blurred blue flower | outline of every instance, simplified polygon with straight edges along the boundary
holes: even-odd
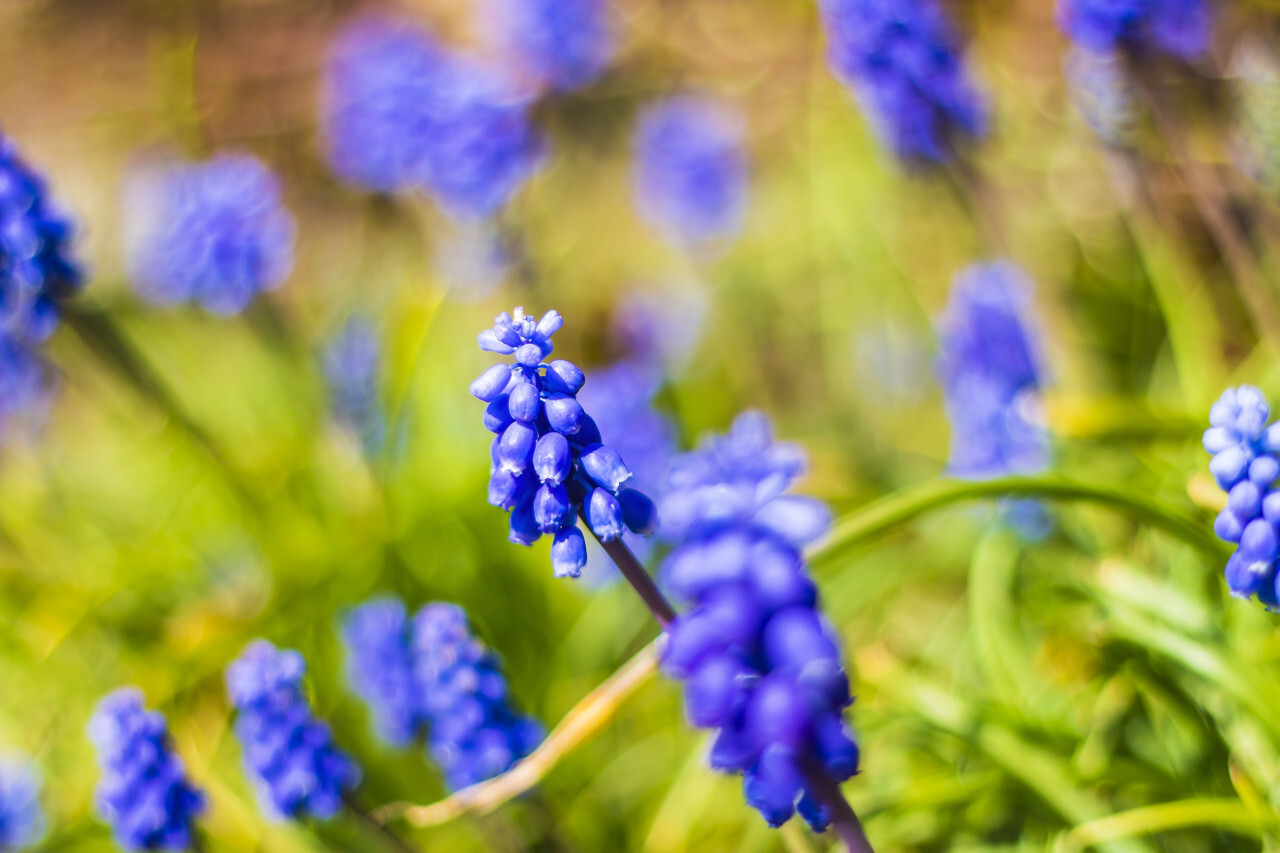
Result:
[[[649,107],[640,116],[636,140],[635,184],[638,209],[647,221],[678,245],[697,245],[735,234],[740,229],[747,197],[748,167],[744,143],[744,119],[729,103],[699,95],[679,95]]]
[[[1101,54],[1076,47],[1070,51],[1065,66],[1072,99],[1080,113],[1094,133],[1106,144],[1117,147],[1124,147],[1131,141],[1137,121],[1138,109],[1132,83],[1123,66],[1122,58],[1114,53]]]
[[[11,417],[38,408],[49,393],[48,373],[36,349],[57,327],[57,302],[75,293],[83,283],[83,275],[69,252],[74,226],[51,202],[45,181],[24,163],[11,140],[0,135],[0,430]]]
[[[946,410],[952,428],[950,470],[955,476],[978,479],[1041,471],[1049,465],[1049,439],[1040,415],[1040,392],[1044,372],[1038,334],[1030,313],[1030,284],[1022,272],[1009,261],[975,265],[956,276],[947,308],[940,320],[940,376],[946,400]]]
[[[488,4],[479,4],[483,17],[480,25],[496,27],[499,41],[521,71],[547,88],[559,92],[569,92],[590,84],[601,74],[612,58],[614,45],[609,29],[608,10],[605,0],[493,0]]]
[[[497,70],[439,47],[428,34],[393,22],[376,19],[356,21],[337,41],[328,66],[323,107],[329,157],[337,173],[348,181],[381,192],[426,188],[450,214],[468,220],[496,214],[542,163],[545,140],[529,119],[530,99]]]
[[[622,350],[634,360],[642,360],[670,371],[679,370],[687,364],[697,347],[708,306],[708,296],[694,283],[680,282],[649,290],[632,290],[623,295],[615,311],[611,332],[620,342]]]
[[[275,816],[286,818],[314,817],[326,820],[340,810],[344,792],[355,786],[361,774],[357,766],[335,747],[329,726],[316,719],[303,691],[304,660],[297,651],[278,649],[263,639],[250,645],[236,662],[232,663],[225,674],[230,698],[238,713],[234,728],[242,747],[245,767],[253,781],[262,805]]]
[[[292,270],[294,260],[295,222],[283,205],[278,178],[259,161],[248,155],[226,154],[206,162],[174,165],[148,177],[144,190],[132,200],[137,233],[132,262],[141,293],[156,304],[171,304],[194,300],[216,315],[239,314],[257,295],[280,285]]]
[[[20,850],[33,846],[41,840],[46,830],[46,818],[40,802],[41,779],[36,770],[24,760],[10,758],[0,761],[0,850]]]
[[[421,723],[419,701],[414,682],[414,654],[411,637],[411,624],[402,602],[391,597],[368,602],[352,610],[343,622],[342,635],[347,651],[347,678],[353,689],[371,708],[377,733],[388,744],[402,747],[411,744],[418,733]]]
[[[843,711],[852,701],[837,639],[818,609],[817,592],[805,566],[801,548],[827,531],[831,517],[823,503],[786,492],[805,467],[804,454],[794,446],[775,443],[766,416],[751,411],[738,417],[727,436],[709,439],[699,450],[676,459],[662,504],[664,531],[677,545],[663,564],[664,581],[689,606],[670,627],[661,665],[667,673],[684,681],[686,714],[695,726],[720,729],[710,758],[717,769],[743,773],[745,798],[775,827],[787,821],[796,810],[819,831],[831,818],[809,791],[803,767],[817,764],[835,781],[843,781],[858,771],[858,748],[844,724]]]
[[[455,791],[503,773],[538,746],[544,734],[538,721],[514,712],[498,658],[470,633],[466,612],[453,604],[431,603],[422,608],[415,617],[413,631],[414,681],[424,717],[430,726],[430,754],[443,770],[448,788]]]
[[[1061,26],[1075,43],[1088,50],[1103,53],[1125,48],[1140,53],[1162,52],[1184,59],[1195,59],[1207,49],[1212,33],[1212,13],[1206,0],[1059,0],[1059,19]]]
[[[330,391],[333,411],[338,420],[351,428],[360,439],[365,452],[372,455],[381,447],[385,437],[385,421],[382,410],[378,379],[382,356],[380,339],[370,322],[353,316],[326,347],[321,360]]]
[[[564,323],[558,312],[548,311],[539,322],[518,307],[513,314],[501,313],[492,329],[479,334],[480,349],[514,357],[514,364],[495,364],[471,385],[471,394],[487,404],[483,423],[496,436],[491,449],[490,503],[511,511],[509,540],[528,546],[547,533],[555,535],[550,554],[556,576],[579,577],[587,559],[586,544],[577,522],[580,516],[603,542],[618,538],[627,530],[647,536],[657,525],[654,503],[639,491],[621,487],[634,476],[616,449],[604,444],[599,427],[576,398],[586,379],[580,368],[565,360],[546,361],[553,348],[550,338]]]
[[[181,851],[191,849],[195,843],[194,819],[206,808],[204,798],[188,781],[182,761],[173,752],[164,718],[160,713],[146,710],[142,692],[132,688],[123,688],[110,694],[100,702],[89,726],[89,736],[97,748],[102,775],[96,794],[98,812],[111,824],[116,841],[127,850],[158,850]]]
[[[828,42],[828,61],[835,73],[854,91],[883,140],[904,160],[942,161],[950,158],[955,144],[963,138],[980,137],[986,130],[986,106],[965,68],[955,34],[938,0],[819,0]]]

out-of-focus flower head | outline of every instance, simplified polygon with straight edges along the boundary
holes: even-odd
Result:
[[[631,358],[661,365],[666,371],[675,371],[686,365],[696,349],[706,314],[708,300],[705,293],[693,283],[674,283],[651,290],[632,290],[622,297],[614,316],[613,333],[620,341],[623,349]]]
[[[1083,118],[1098,138],[1108,145],[1121,148],[1131,143],[1138,117],[1138,108],[1132,82],[1126,73],[1120,57],[1113,53],[1101,54],[1076,47],[1069,52],[1065,65],[1072,99]]]
[[[1058,21],[1072,40],[1085,49],[1097,52],[1107,52],[1123,49],[1140,54],[1163,53],[1182,59],[1195,59],[1207,49],[1212,33],[1212,13],[1206,0],[1060,0]]]
[[[576,522],[580,515],[603,542],[620,538],[626,530],[647,536],[657,527],[657,515],[652,501],[638,490],[623,487],[633,475],[615,448],[604,444],[599,427],[576,398],[586,379],[580,368],[565,360],[546,361],[553,348],[550,338],[564,323],[559,313],[550,310],[539,320],[519,309],[498,316],[492,329],[479,334],[480,349],[513,357],[513,364],[495,364],[471,385],[471,394],[487,404],[484,427],[497,434],[491,449],[490,504],[511,511],[509,540],[529,546],[545,533],[555,535],[550,554],[556,576],[579,577],[587,559],[585,540]]]
[[[294,264],[295,220],[283,205],[279,179],[256,158],[241,154],[225,154],[205,162],[179,164],[155,170],[142,179],[140,192],[133,196],[128,214],[134,218],[135,244],[131,248],[133,272],[141,293],[155,303],[168,305],[194,300],[216,315],[238,314],[259,294],[279,286],[289,276]]]
[[[354,690],[371,708],[376,731],[383,740],[394,746],[406,746],[412,743],[420,726],[419,700],[414,683],[414,655],[411,639],[411,624],[402,602],[393,598],[384,598],[368,602],[352,610],[343,622],[342,637],[347,649],[347,677]]]
[[[734,235],[740,229],[747,197],[748,168],[744,142],[745,120],[729,103],[703,95],[686,94],[673,97],[647,108],[640,117],[636,140],[635,185],[638,209],[644,218],[677,245],[699,245]]]
[[[70,254],[74,226],[52,203],[45,181],[20,158],[13,141],[0,135],[0,431],[11,417],[40,407],[49,393],[48,374],[36,348],[51,334],[58,322],[57,302],[75,293],[83,283],[83,274]]]
[[[129,851],[151,850],[184,851],[192,848],[195,841],[194,820],[205,808],[204,797],[188,782],[182,760],[173,752],[164,718],[158,712],[146,710],[141,691],[124,687],[101,700],[89,726],[89,734],[97,749],[102,775],[96,794],[98,812],[111,825],[116,842]]]
[[[957,141],[982,135],[986,128],[986,108],[965,67],[956,36],[938,0],[821,0],[820,5],[828,42],[828,60],[835,73],[854,91],[883,140],[905,161],[942,161],[949,158]]]
[[[271,643],[260,640],[252,643],[226,673],[229,696],[238,713],[234,728],[243,750],[245,768],[253,781],[263,806],[280,818],[330,818],[342,807],[342,794],[356,785],[360,776],[359,768],[335,746],[329,726],[316,719],[303,690],[304,660],[297,651],[276,649]]]
[[[761,413],[742,414],[727,436],[714,438],[676,462],[663,502],[664,531],[676,545],[662,567],[666,583],[689,606],[670,627],[662,664],[665,671],[685,682],[686,714],[695,726],[720,729],[710,759],[717,769],[743,773],[745,798],[775,827],[798,811],[818,830],[831,820],[810,789],[808,768],[817,767],[834,781],[846,780],[858,770],[858,748],[843,722],[843,709],[852,702],[837,640],[818,609],[817,591],[805,568],[801,547],[825,533],[831,517],[820,501],[785,493],[806,464],[802,452],[794,446],[774,443],[769,422]]]
[[[430,603],[420,610],[414,620],[413,643],[415,684],[423,715],[430,726],[430,753],[443,770],[448,788],[458,790],[504,773],[538,746],[544,734],[539,722],[513,710],[499,659],[471,634],[465,612],[454,604]]]
[[[614,53],[614,43],[610,32],[606,0],[491,0],[478,6],[484,16],[480,24],[495,28],[498,41],[514,66],[544,87],[557,92],[569,92],[590,84],[605,70]]]
[[[360,439],[366,453],[374,453],[385,438],[385,424],[380,401],[378,376],[381,365],[381,343],[373,326],[366,320],[353,316],[326,347],[323,356],[323,368],[330,390],[333,410],[338,419],[350,427]]]
[[[422,31],[383,19],[358,20],[337,41],[329,62],[323,107],[329,157],[337,173],[348,181],[382,193],[426,188],[447,212],[464,220],[494,215],[532,175],[544,159],[545,140],[529,119],[530,97],[516,87],[515,82],[499,70],[443,48]]]
[[[41,781],[38,772],[25,760],[10,758],[0,760],[0,849],[16,851],[26,849],[38,843],[44,835],[46,828],[46,818],[40,802]]]
[[[1038,333],[1030,312],[1030,285],[1024,274],[1009,261],[975,265],[956,276],[947,309],[940,319],[940,375],[952,430],[950,469],[956,476],[980,479],[1015,473],[1031,473],[1045,469],[1049,462],[1048,437],[1040,415],[1040,392],[1044,371]]]

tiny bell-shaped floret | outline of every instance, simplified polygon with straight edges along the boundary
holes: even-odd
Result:
[[[587,559],[585,540],[580,530],[575,526],[568,526],[560,530],[556,535],[551,548],[551,558],[555,577],[579,577]]]
[[[540,487],[533,502],[533,511],[541,532],[554,533],[564,526],[572,522],[572,507],[565,486],[557,484],[547,482]]]
[[[491,367],[471,384],[470,390],[472,395],[484,402],[491,402],[504,392],[510,381],[512,371],[508,364],[498,364]]]
[[[559,485],[568,477],[572,466],[571,453],[568,441],[564,436],[556,432],[549,432],[540,437],[534,451],[533,463],[535,472],[542,481],[554,485]]]
[[[631,478],[632,474],[616,451],[606,445],[595,445],[585,449],[581,458],[583,469],[592,479],[611,492],[616,492],[622,484]]]
[[[598,487],[591,492],[586,508],[587,520],[592,530],[602,541],[607,542],[620,538],[626,530],[624,523],[622,506],[614,495],[602,488]]]

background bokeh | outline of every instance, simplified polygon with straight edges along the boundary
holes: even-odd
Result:
[[[337,182],[317,137],[320,76],[329,40],[352,15],[386,5],[316,0],[10,0],[0,5],[0,122],[83,228],[76,249],[91,274],[81,302],[110,316],[156,381],[149,385],[65,326],[47,347],[61,386],[48,414],[6,435],[0,480],[0,746],[33,756],[44,774],[50,851],[112,850],[109,832],[93,815],[94,760],[84,725],[101,695],[132,683],[169,716],[176,747],[213,804],[204,823],[212,850],[377,850],[380,842],[353,820],[301,825],[264,821],[241,770],[223,683],[223,668],[256,636],[305,653],[316,708],[363,767],[362,802],[433,801],[445,792],[426,756],[381,746],[344,679],[339,614],[380,592],[465,605],[480,636],[503,656],[515,698],[549,727],[658,632],[637,598],[593,560],[580,582],[552,578],[544,542],[530,550],[507,544],[504,514],[485,504],[489,441],[467,383],[492,362],[474,343],[500,309],[560,310],[557,352],[589,369],[622,355],[618,328],[639,305],[673,306],[683,355],[670,359],[654,401],[686,448],[746,407],[769,412],[781,437],[805,446],[812,466],[802,488],[842,513],[945,472],[949,432],[935,375],[934,325],[956,271],[991,254],[980,225],[944,173],[904,170],[884,151],[824,59],[817,11],[809,0],[615,0],[619,52],[605,77],[581,92],[541,102],[536,117],[552,138],[548,163],[501,215],[501,228],[518,237],[520,259],[494,281],[459,227],[419,194],[375,198]],[[1053,503],[1054,532],[1033,544],[994,524],[991,504],[976,502],[940,511],[812,567],[849,662],[864,770],[844,787],[880,850],[1076,850],[1111,831],[1113,850],[1270,850],[1280,843],[1280,647],[1271,614],[1227,596],[1217,561],[1109,509]],[[1030,274],[1051,377],[1045,403],[1057,471],[1073,480],[1122,488],[1210,524],[1219,504],[1198,439],[1209,404],[1233,380],[1280,392],[1274,346],[1260,342],[1173,165],[1156,155],[1142,173],[1146,206],[1072,105],[1052,4],[1035,0],[949,2],[992,110],[992,132],[973,157],[1011,257]],[[706,768],[707,737],[683,724],[678,686],[654,678],[620,706],[602,732],[567,754],[533,794],[491,814],[409,834],[424,850],[809,850],[827,846],[797,824],[775,832],[742,803],[739,782]],[[235,318],[145,304],[129,282],[124,206],[130,179],[156,160],[240,150],[254,153],[278,172],[298,227],[297,264],[288,281]],[[746,117],[751,189],[741,233],[716,254],[673,247],[634,211],[631,134],[643,105],[680,88],[704,89],[739,106]],[[1232,52],[1243,36],[1270,33],[1276,9],[1240,2],[1224,11],[1206,78],[1180,86],[1194,154],[1266,224],[1278,214],[1232,162]],[[376,454],[333,417],[320,354],[352,315],[366,319],[384,342],[378,392],[387,436]],[[482,41],[470,3],[419,0],[395,8],[457,45]]]

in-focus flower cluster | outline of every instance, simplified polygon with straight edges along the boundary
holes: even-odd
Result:
[[[379,735],[394,746],[408,746],[419,735],[428,734],[431,754],[443,770],[448,788],[457,790],[504,773],[538,746],[544,733],[539,723],[514,711],[498,658],[470,633],[465,613],[457,606],[441,603],[426,604],[411,621],[402,602],[390,598],[371,601],[351,611],[344,624],[343,635],[348,651],[348,677],[354,689],[370,706]]]
[[[957,141],[982,135],[986,125],[986,106],[967,73],[954,32],[938,0],[821,0],[820,5],[828,42],[828,60],[835,73],[853,89],[880,135],[899,157],[908,161],[941,161],[949,158]]]
[[[230,153],[206,162],[177,165],[154,172],[143,179],[132,210],[135,234],[132,263],[141,294],[159,305],[198,301],[210,312],[222,315],[238,314],[261,293],[281,285],[294,268],[295,221],[283,204],[279,179],[255,157]]]
[[[36,348],[52,333],[58,322],[57,302],[75,292],[82,285],[82,273],[69,255],[74,226],[51,203],[45,181],[24,163],[11,140],[0,135],[0,430],[12,416],[40,407],[49,387],[45,366]]]
[[[372,455],[382,444],[385,437],[385,423],[380,400],[378,375],[381,364],[381,345],[377,334],[369,322],[353,316],[346,324],[338,335],[330,341],[323,354],[323,367],[330,391],[333,411],[336,417],[357,435],[365,452]]]
[[[538,322],[518,307],[512,315],[505,312],[498,316],[492,329],[479,334],[479,346],[484,350],[514,357],[513,363],[494,365],[471,385],[471,394],[487,404],[484,417],[485,428],[497,434],[491,449],[490,503],[510,511],[510,541],[530,546],[545,533],[555,536],[550,553],[556,576],[579,577],[586,562],[585,538],[576,523],[580,515],[603,542],[617,539],[627,530],[646,536],[656,528],[657,516],[653,502],[638,490],[622,488],[633,476],[617,451],[604,443],[598,426],[576,399],[586,379],[580,368],[565,360],[546,361],[553,348],[550,338],[564,323],[558,312],[548,311]]]
[[[46,820],[40,801],[41,780],[35,769],[25,761],[16,759],[0,759],[0,850],[22,850],[37,844],[45,834]]]
[[[195,842],[194,820],[205,808],[204,797],[188,782],[182,761],[172,750],[165,720],[159,712],[146,710],[141,691],[123,687],[101,701],[90,723],[89,734],[97,749],[102,773],[96,796],[99,813],[112,827],[114,837],[121,847],[131,851],[148,850],[183,851],[191,849]]]
[[[975,265],[959,274],[953,284],[947,309],[940,319],[940,376],[952,431],[949,470],[956,476],[978,479],[1043,470],[1049,463],[1049,440],[1040,415],[1040,391],[1044,369],[1036,328],[1030,314],[1030,285],[1021,271],[1009,261]]]
[[[802,452],[794,446],[774,443],[768,419],[758,413],[744,413],[727,434],[676,460],[662,505],[665,531],[677,544],[663,565],[665,583],[690,607],[670,626],[662,663],[664,670],[685,682],[686,713],[694,726],[720,729],[711,757],[717,769],[743,773],[745,797],[774,827],[788,820],[797,809],[814,828],[824,828],[831,820],[806,779],[819,771],[839,782],[857,773],[859,749],[844,725],[843,710],[852,702],[837,640],[818,609],[817,590],[807,573],[801,548],[827,531],[831,517],[820,501],[786,493],[806,465]]]
[[[487,217],[497,212],[537,169],[543,159],[544,139],[529,120],[529,100],[499,71],[444,49],[427,33],[386,20],[375,19],[356,22],[336,41],[327,70],[323,109],[329,159],[335,171],[346,181],[383,193],[426,188],[450,214],[467,219]]]
[[[230,698],[238,713],[234,728],[242,747],[245,769],[253,781],[263,806],[280,818],[329,818],[341,809],[343,793],[355,786],[361,776],[358,767],[335,746],[329,727],[315,716],[302,689],[306,663],[297,651],[276,649],[271,643],[259,640],[250,645],[227,670],[226,677]]]
[[[478,5],[485,17],[484,23],[495,28],[497,37],[514,66],[546,88],[558,92],[568,92],[587,86],[602,73],[612,58],[614,46],[609,29],[608,10],[606,0],[492,0]]]
[[[1212,30],[1212,13],[1206,0],[1060,0],[1059,19],[1062,27],[1074,42],[1086,49],[1097,52],[1109,52],[1122,49],[1139,53],[1163,53],[1184,59],[1192,59],[1203,53],[1208,46]]]
[[[1280,473],[1280,423],[1269,424],[1269,404],[1259,389],[1245,385],[1227,389],[1210,410],[1210,428],[1204,433],[1203,446],[1212,456],[1209,468],[1218,484],[1227,494],[1227,505],[1215,520],[1215,532],[1222,540],[1239,545],[1226,564],[1226,580],[1233,595],[1246,598],[1254,596],[1270,609],[1280,609],[1280,593],[1277,589],[1277,562],[1280,557],[1280,491],[1273,486]]]

